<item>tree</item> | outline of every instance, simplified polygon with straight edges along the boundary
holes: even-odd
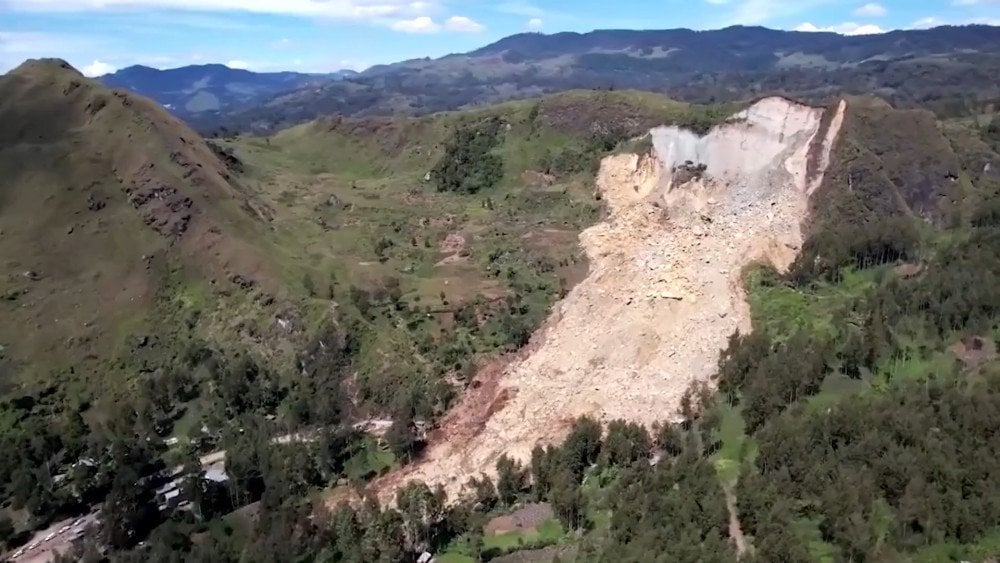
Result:
[[[412,482],[397,492],[397,505],[403,518],[403,528],[407,544],[411,551],[418,553],[430,549],[435,543],[441,525],[445,518],[445,507],[446,495],[440,486],[433,492],[424,482]]]
[[[390,449],[397,458],[407,463],[411,462],[419,449],[420,444],[417,438],[417,430],[411,413],[399,413],[393,420],[392,424],[386,432],[385,439]]]
[[[497,491],[492,480],[486,475],[482,475],[481,478],[471,477],[466,487],[474,492],[474,506],[483,512],[487,512],[493,509],[497,502]]]
[[[521,464],[504,454],[499,459],[496,464],[497,474],[498,474],[496,486],[498,498],[501,504],[506,507],[513,505],[519,494],[525,489],[526,474]]]
[[[110,545],[118,549],[131,547],[146,535],[157,522],[157,509],[153,502],[153,497],[149,490],[139,484],[139,475],[127,467],[121,470],[114,480],[110,491],[102,509],[102,538]]]
[[[601,447],[601,438],[602,430],[600,424],[592,418],[586,417],[580,417],[574,424],[561,449],[562,461],[570,470],[578,482],[582,480],[585,470],[597,460]]]
[[[581,526],[584,500],[577,478],[570,469],[563,467],[554,475],[550,497],[553,510],[560,521],[567,529],[574,530]]]
[[[532,452],[530,468],[532,480],[532,491],[536,501],[541,501],[546,498],[551,487],[551,479],[554,468],[554,459],[556,455],[555,451],[550,447],[543,449],[540,445],[536,445]]]
[[[10,541],[14,537],[16,530],[10,518],[5,515],[0,515],[0,544],[4,544]]]
[[[621,420],[610,422],[608,432],[601,449],[601,462],[603,466],[613,466],[628,465],[636,461],[649,459],[651,447],[651,440],[644,426],[634,423],[627,423]]]

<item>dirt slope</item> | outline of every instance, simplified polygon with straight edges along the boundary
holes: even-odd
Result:
[[[233,234],[237,228],[246,233],[260,223],[265,211],[255,207],[202,138],[148,99],[102,87],[59,60],[29,61],[0,78],[0,266],[0,313],[8,322],[0,323],[0,344],[5,348],[2,356],[22,365],[21,371],[76,367],[103,355],[145,312],[164,274],[184,265],[201,279],[223,278],[238,273],[250,277],[263,263],[255,249]],[[8,383],[4,374],[0,372],[0,385]]]
[[[675,416],[682,393],[695,381],[708,381],[715,371],[720,351],[733,331],[750,329],[749,309],[740,282],[741,269],[756,260],[769,260],[782,270],[792,263],[802,242],[801,224],[805,218],[809,192],[819,185],[846,108],[843,102],[830,114],[780,98],[766,98],[703,137],[675,128],[653,129],[654,155],[617,155],[603,160],[597,184],[610,210],[606,220],[582,233],[581,242],[592,264],[589,276],[562,301],[527,350],[504,368],[482,372],[479,383],[445,421],[421,463],[376,485],[387,498],[395,486],[411,478],[442,484],[455,495],[471,475],[492,473],[496,458],[504,452],[526,461],[534,445],[561,440],[573,418],[586,414],[607,421],[622,418],[648,424]]]

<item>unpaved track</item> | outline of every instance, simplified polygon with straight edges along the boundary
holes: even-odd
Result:
[[[842,103],[827,132],[820,130],[823,111],[778,98],[766,98],[741,115],[742,121],[722,126],[703,138],[672,127],[653,130],[656,156],[616,155],[603,160],[597,183],[610,211],[605,221],[585,231],[580,238],[591,264],[590,274],[554,309],[552,316],[524,353],[480,373],[478,384],[444,420],[421,461],[374,484],[383,500],[390,500],[396,487],[412,479],[443,485],[451,495],[459,494],[470,476],[493,473],[496,460],[502,453],[527,461],[534,446],[561,440],[573,419],[586,414],[606,422],[621,418],[645,424],[675,418],[681,396],[693,382],[709,380],[716,370],[719,354],[733,332],[750,330],[749,310],[740,281],[741,270],[755,260],[768,260],[781,270],[792,263],[802,242],[800,226],[806,215],[808,194],[818,184],[845,109]],[[708,166],[702,178],[676,180],[675,167],[689,161]],[[808,161],[821,162],[819,174],[807,175]]]

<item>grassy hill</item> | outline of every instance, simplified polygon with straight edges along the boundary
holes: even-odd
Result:
[[[4,260],[0,283],[1,305],[6,322],[0,328],[6,368],[1,385],[9,389],[23,383],[49,380],[52,373],[70,371],[86,379],[107,368],[101,361],[126,351],[137,338],[153,337],[152,327],[163,320],[151,313],[173,284],[187,279],[228,284],[234,276],[267,279],[267,262],[248,239],[233,233],[264,230],[269,212],[250,198],[233,175],[198,135],[146,98],[107,89],[58,61],[30,61],[0,79],[0,174],[5,179],[0,189],[0,253]]]

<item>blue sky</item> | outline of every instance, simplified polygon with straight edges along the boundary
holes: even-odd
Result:
[[[981,23],[1000,25],[1000,0],[885,0],[878,2],[831,0],[270,0],[0,0],[0,73],[28,58],[60,56],[92,76],[137,63],[163,68],[212,62],[259,70],[329,71],[470,50],[505,36],[524,31],[556,32],[614,28],[659,29],[682,27],[712,29],[735,24],[762,25],[779,29],[828,30],[849,34],[950,24]]]

